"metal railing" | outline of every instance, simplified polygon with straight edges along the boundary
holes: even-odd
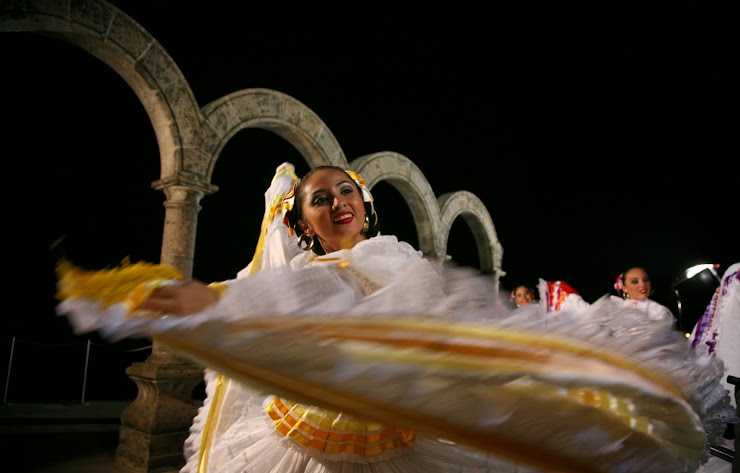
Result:
[[[68,394],[76,389],[73,385],[79,385],[79,403],[84,404],[88,399],[89,384],[91,380],[91,368],[94,364],[94,374],[97,378],[97,397],[124,397],[134,399],[136,387],[125,372],[125,368],[134,362],[143,361],[153,348],[149,340],[139,340],[139,344],[116,344],[95,342],[89,338],[65,343],[51,343],[20,338],[11,336],[3,400],[3,404],[8,404],[12,395],[14,402],[62,402],[77,401]],[[128,390],[134,394],[126,395],[122,392]]]

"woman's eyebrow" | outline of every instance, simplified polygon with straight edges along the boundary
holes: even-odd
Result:
[[[326,189],[321,189],[321,188],[315,190],[309,194],[309,197],[312,198],[323,193],[327,193]]]
[[[314,190],[309,196],[313,197],[319,194],[328,192],[327,189],[321,188]],[[334,184],[335,189],[336,188],[345,184],[352,184],[352,181],[348,180],[340,180]]]

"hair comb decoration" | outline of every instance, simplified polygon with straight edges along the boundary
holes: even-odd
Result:
[[[624,287],[623,282],[623,277],[624,273],[620,273],[617,277],[614,286],[615,290],[619,292],[620,293],[622,292]]]

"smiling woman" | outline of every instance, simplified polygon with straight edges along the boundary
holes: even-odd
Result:
[[[378,233],[377,225],[378,221],[370,194],[361,177],[355,173],[349,174],[339,167],[327,166],[320,166],[313,169],[306,174],[289,197],[294,199],[293,212],[289,213],[290,225],[300,239],[308,238],[310,248],[318,255],[351,248],[359,242]]]
[[[670,310],[661,304],[650,299],[652,292],[652,283],[646,270],[640,267],[630,267],[618,276],[614,285],[615,290],[619,293],[621,297],[611,296],[617,303],[638,309],[645,313],[650,320],[664,320],[675,321],[675,318]]]
[[[117,290],[104,282],[120,279],[115,271],[90,274],[68,271],[72,280],[62,277],[68,294],[58,307],[79,331],[99,330],[112,339],[145,334],[206,367],[206,398],[193,423],[183,449],[187,462],[182,473],[206,471],[292,473],[479,472],[503,473],[529,467],[527,471],[620,472],[694,471],[706,456],[707,442],[714,441],[734,414],[727,408],[717,363],[699,364],[687,351],[685,338],[662,323],[648,320],[636,309],[603,299],[580,312],[564,310],[540,315],[530,303],[508,318],[490,288],[490,279],[468,269],[434,263],[394,236],[371,234],[376,218],[365,227],[365,215],[376,215],[374,203],[360,176],[334,167],[319,167],[299,181],[291,164],[280,165],[266,194],[263,224],[253,261],[232,280],[208,286],[197,281],[151,279],[142,290],[135,288],[119,302],[103,298]],[[92,291],[78,289],[94,280]]]

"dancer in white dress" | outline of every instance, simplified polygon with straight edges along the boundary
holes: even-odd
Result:
[[[333,167],[312,169],[292,192],[292,166],[283,165],[267,194],[262,236],[252,263],[234,280],[212,286],[179,279],[160,267],[140,267],[131,272],[145,283],[132,290],[120,280],[127,269],[87,273],[68,268],[60,272],[60,313],[66,314],[77,332],[96,330],[113,339],[130,336],[151,336],[207,367],[207,399],[196,418],[185,446],[187,461],[184,472],[354,473],[551,471],[556,472],[695,472],[722,422],[727,422],[726,394],[717,380],[722,373],[714,362],[700,367],[687,349],[684,337],[642,317],[624,317],[636,310],[603,299],[580,312],[561,310],[543,332],[542,314],[492,319],[493,307],[500,307],[486,277],[464,268],[446,268],[431,263],[409,245],[391,236],[372,236],[378,216],[361,177]]]
[[[740,376],[740,263],[735,263],[728,267],[724,273],[720,283],[704,312],[695,325],[689,339],[692,349],[702,358],[706,360],[716,357],[723,361],[724,368],[724,374],[721,379],[723,386],[731,393],[730,402],[738,413],[738,395],[739,387],[737,383]],[[728,435],[724,444],[729,448],[734,450],[735,454],[732,465],[725,461],[713,457],[700,471],[704,473],[723,473],[733,471],[740,471],[740,456],[738,456],[738,439],[740,435],[740,426],[736,423],[732,428],[734,432],[734,440]],[[735,383],[730,383],[730,377],[734,377]]]
[[[642,313],[650,321],[675,323],[675,317],[667,307],[649,298],[652,293],[652,284],[647,272],[643,268],[637,267],[631,267],[617,276],[614,286],[619,296],[608,296],[614,305],[628,309],[636,309],[636,314]],[[565,281],[546,281],[540,278],[538,287],[540,298],[538,310],[542,312],[567,311],[584,312],[592,305],[584,300],[578,291],[574,289]]]
[[[510,300],[518,308],[523,307],[534,302],[535,302],[535,296],[534,289],[524,284],[522,284],[517,286],[511,291]]]
[[[614,301],[627,307],[631,307],[643,311],[651,321],[671,321],[675,322],[675,318],[670,310],[665,306],[649,298],[652,293],[652,283],[646,270],[640,267],[631,267],[619,275],[616,280],[614,287],[621,297],[611,296]]]
[[[295,176],[291,166],[283,165],[277,171],[273,184],[266,194],[266,216],[273,217],[266,228],[270,241],[262,242],[259,256],[233,280],[208,288],[197,283],[163,289],[142,305],[142,309],[171,311],[168,305],[185,293],[195,293],[198,287],[203,301],[216,300],[213,288],[236,295],[241,281],[258,288],[260,284],[274,285],[276,276],[286,291],[301,297],[286,297],[286,293],[253,289],[241,291],[240,299],[253,310],[280,313],[299,311],[389,313],[404,296],[402,286],[424,285],[426,297],[425,311],[437,311],[450,304],[439,304],[443,294],[442,279],[418,250],[392,236],[377,236],[377,218],[372,197],[360,176],[334,167],[316,167],[300,181],[302,185],[291,188]],[[206,370],[207,398],[195,419],[185,446],[186,465],[181,473],[214,472],[326,473],[377,472],[484,472],[526,471],[514,464],[490,458],[481,452],[438,440],[415,436],[413,431],[264,393],[212,370]],[[347,270],[325,279],[339,266]],[[195,308],[186,308],[184,312],[200,311],[199,299]],[[387,292],[381,297],[372,297],[379,291]],[[415,281],[413,285],[399,283],[404,280]]]

